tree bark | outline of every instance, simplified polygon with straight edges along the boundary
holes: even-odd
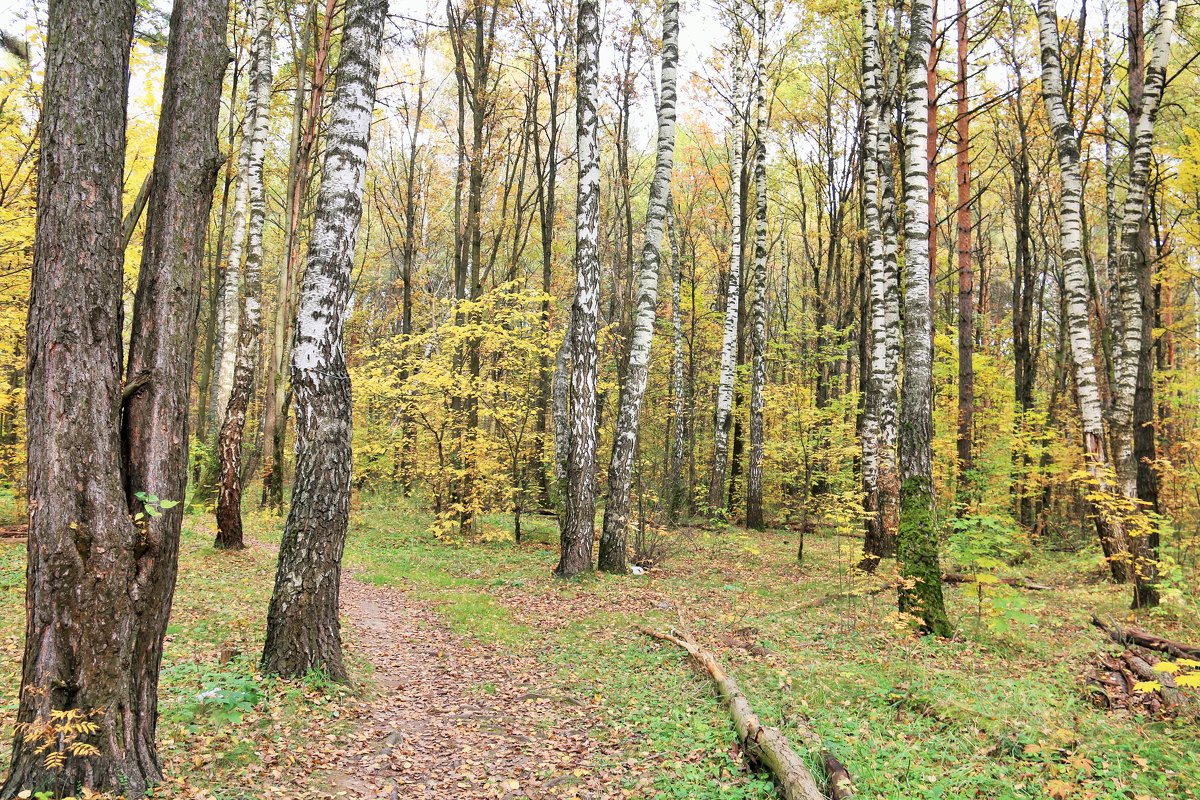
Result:
[[[974,270],[971,247],[972,232],[970,140],[970,113],[967,94],[969,45],[967,19],[967,0],[958,0],[957,33],[956,131],[958,140],[956,148],[958,307],[958,428],[957,434],[958,488],[960,511],[966,511],[972,494],[974,403],[974,378],[973,355],[975,333]]]
[[[714,451],[707,500],[710,512],[720,514],[726,511],[725,487],[729,456],[729,439],[736,374],[742,252],[741,196],[743,165],[742,161],[744,121],[743,116],[740,18],[735,14],[733,24],[733,88],[732,92],[730,188],[731,204],[731,239],[720,369],[715,412]]]
[[[261,329],[261,277],[263,257],[263,230],[265,218],[265,177],[263,171],[272,86],[272,46],[273,14],[263,0],[256,0],[253,12],[255,31],[253,69],[250,88],[253,98],[247,110],[251,142],[247,178],[249,189],[246,256],[236,364],[228,400],[218,438],[219,478],[216,518],[218,529],[215,542],[216,548],[237,550],[244,547],[241,515],[242,483],[242,444],[248,406],[254,389]]]
[[[1090,325],[1090,290],[1082,243],[1082,186],[1079,145],[1074,125],[1067,114],[1063,96],[1063,84],[1057,14],[1054,0],[1039,0],[1037,9],[1042,67],[1042,93],[1056,145],[1062,184],[1060,206],[1061,244],[1071,349],[1075,367],[1076,388],[1082,428],[1085,465],[1096,491],[1109,492],[1113,489],[1107,477],[1109,466],[1105,451],[1103,415],[1095,364],[1095,353]],[[1112,577],[1117,583],[1129,580],[1128,545],[1121,521],[1092,508],[1102,549],[1108,561]]]
[[[37,225],[28,334],[29,374],[27,400],[30,513],[27,578],[27,637],[12,768],[0,796],[11,799],[26,789],[71,794],[80,786],[139,798],[161,775],[155,745],[158,670],[175,581],[181,504],[137,523],[130,517],[149,493],[178,503],[186,486],[188,401],[205,236],[217,170],[216,128],[225,63],[226,6],[209,0],[178,0],[172,13],[154,177],[130,342],[129,385],[140,387],[125,397],[120,381],[122,284],[121,199],[128,58],[135,19],[132,2],[58,2],[49,7]],[[96,733],[77,736],[56,732],[50,714],[67,710],[98,726]],[[62,768],[47,768],[45,744],[67,756]],[[95,745],[95,755],[75,756],[67,749],[73,741]]]
[[[923,630],[944,637],[951,632],[942,597],[932,474],[932,306],[929,282],[928,175],[926,81],[926,62],[932,30],[931,6],[928,0],[914,0],[910,14],[910,34],[905,57],[907,79],[905,144],[907,148],[905,180],[905,286],[904,357],[900,433],[900,524],[896,551],[904,580],[898,590],[899,610],[919,618]]]
[[[625,375],[625,383],[620,394],[613,448],[608,474],[608,494],[604,515],[598,562],[600,570],[620,574],[626,573],[626,544],[629,521],[630,495],[642,404],[647,383],[657,303],[663,232],[669,206],[675,142],[676,71],[679,35],[678,0],[664,0],[662,36],[663,47],[658,110],[658,133],[655,171],[651,187],[640,273],[637,305]]]
[[[351,0],[347,6],[320,188],[299,305],[292,354],[292,382],[297,418],[297,464],[291,505],[281,544],[274,589],[269,607],[263,661],[264,671],[294,679],[316,668],[335,681],[348,680],[342,656],[338,604],[341,560],[348,522],[351,479],[351,410],[350,381],[344,353],[343,333],[357,231],[360,222],[372,115],[379,69],[386,0]]]
[[[766,367],[766,339],[767,233],[766,137],[768,119],[764,70],[767,28],[767,8],[765,0],[757,0],[755,7],[758,25],[758,50],[756,70],[756,111],[754,180],[756,197],[754,259],[750,299],[751,378],[749,419],[749,455],[746,488],[746,527],[757,530],[764,530],[763,495],[765,448],[764,415],[767,374]]]
[[[573,577],[592,568],[592,547],[594,534],[597,426],[597,332],[599,312],[599,224],[600,172],[597,122],[599,86],[600,10],[597,0],[580,0],[577,13],[576,120],[579,167],[576,212],[576,287],[571,316],[570,337],[569,437],[566,474],[565,517],[560,536],[560,559],[555,572],[559,577]]]
[[[673,198],[669,198],[667,226],[671,252],[672,292],[672,314],[671,319],[673,343],[671,370],[672,420],[668,457],[666,498],[668,521],[676,521],[684,502],[684,491],[682,469],[684,456],[686,429],[684,388],[684,342],[682,316],[682,279],[679,246],[675,220]]]

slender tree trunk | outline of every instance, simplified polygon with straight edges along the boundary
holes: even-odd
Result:
[[[707,500],[710,512],[720,514],[726,510],[725,486],[729,457],[729,434],[732,421],[732,410],[736,376],[738,327],[740,296],[742,249],[741,192],[743,167],[742,160],[744,123],[743,116],[740,19],[735,16],[734,27],[733,82],[731,128],[731,239],[723,339],[715,415],[714,438],[714,450]]]
[[[746,488],[746,527],[757,530],[765,529],[763,506],[763,477],[765,454],[764,415],[766,380],[766,311],[767,231],[766,139],[768,119],[764,70],[767,28],[767,13],[766,0],[757,0],[755,8],[758,20],[758,51],[756,73],[756,110],[754,182],[756,198],[754,260],[750,299],[751,376],[749,419],[749,457]]]
[[[58,2],[49,6],[37,226],[28,333],[27,433],[30,501],[26,644],[12,768],[0,796],[12,799],[26,790],[73,794],[81,787],[137,797],[162,777],[155,746],[158,674],[175,579],[183,493],[187,482],[188,402],[205,237],[218,165],[216,135],[222,78],[226,62],[226,6],[207,0],[179,0],[173,7],[154,173],[157,189],[150,200],[130,343],[130,376],[123,393],[120,379],[122,282],[121,199],[128,58],[135,19],[132,2]],[[93,735],[64,734],[54,712],[72,712],[98,727]],[[160,498],[161,515],[135,524],[130,516],[151,493]],[[97,754],[81,757],[68,750],[73,742],[93,744]],[[47,766],[50,752],[65,756],[62,767]]]
[[[667,473],[667,519],[672,522],[676,520],[684,502],[683,491],[682,469],[685,447],[686,425],[684,387],[684,342],[682,316],[682,281],[680,255],[673,208],[673,198],[669,198],[667,224],[671,253],[672,287],[672,329],[673,343],[671,373],[672,377],[672,423]]]
[[[579,166],[576,217],[576,288],[571,317],[569,352],[571,365],[568,450],[566,476],[565,518],[560,537],[560,559],[555,573],[561,577],[572,577],[591,569],[595,511],[597,420],[597,331],[599,312],[599,260],[598,243],[599,225],[600,173],[597,122],[599,86],[600,12],[598,0],[580,0],[577,13],[576,122]]]
[[[234,376],[218,439],[219,479],[216,519],[218,528],[215,546],[222,549],[242,549],[244,545],[241,515],[242,483],[242,443],[248,406],[254,390],[261,329],[261,277],[263,257],[263,230],[265,218],[265,177],[263,171],[272,86],[272,59],[273,15],[263,0],[256,0],[254,10],[255,38],[251,88],[253,103],[247,105],[251,140],[247,179],[249,190],[246,256],[240,330]]]
[[[905,287],[904,356],[900,435],[900,520],[897,554],[904,580],[898,591],[900,611],[917,616],[923,629],[940,636],[949,635],[951,628],[945,612],[942,594],[932,475],[932,305],[929,282],[928,175],[926,80],[926,62],[933,25],[929,0],[914,0],[911,9],[910,35],[906,57],[906,136]]]
[[[658,105],[658,134],[655,172],[651,186],[636,310],[623,386],[620,395],[612,455],[608,472],[608,496],[605,508],[598,563],[601,570],[619,574],[626,573],[626,546],[632,477],[637,448],[641,408],[647,382],[656,311],[663,230],[668,212],[675,142],[676,71],[679,37],[678,0],[664,0],[662,38],[663,44],[660,97]]]
[[[1038,0],[1038,17],[1042,71],[1042,92],[1056,146],[1062,181],[1060,207],[1061,243],[1067,311],[1086,466],[1095,491],[1110,492],[1112,488],[1107,477],[1108,463],[1104,446],[1103,415],[1095,364],[1095,354],[1090,326],[1090,290],[1082,243],[1082,186],[1079,145],[1074,125],[1067,114],[1064,99],[1057,14],[1054,0]],[[1114,580],[1125,583],[1129,578],[1128,545],[1121,522],[1093,507],[1100,541]]]
[[[297,465],[290,509],[281,545],[274,589],[269,607],[263,661],[264,672],[298,678],[317,668],[336,681],[348,680],[341,649],[338,601],[341,560],[348,522],[351,481],[351,410],[350,381],[344,354],[343,332],[357,232],[362,212],[362,199],[387,0],[349,0],[347,7],[328,132],[328,142],[301,294],[292,353],[292,381],[297,417]]]
[[[973,355],[975,332],[974,271],[971,248],[972,230],[970,145],[970,115],[967,92],[969,44],[967,22],[967,0],[958,0],[957,31],[956,131],[958,140],[956,149],[958,298],[958,429],[957,433],[958,487],[960,510],[965,512],[972,494],[974,407],[974,378]]]
[[[283,453],[287,419],[283,411],[287,387],[285,377],[288,337],[294,312],[293,299],[297,277],[296,269],[299,259],[297,238],[309,181],[311,144],[308,140],[310,127],[315,136],[315,125],[320,116],[321,97],[317,87],[318,81],[323,81],[324,62],[334,10],[332,0],[327,3],[325,21],[314,67],[320,69],[322,74],[313,76],[313,101],[306,110],[304,101],[309,58],[316,22],[317,0],[309,0],[304,22],[300,54],[295,63],[296,87],[293,102],[284,215],[284,257],[278,275],[271,344],[267,366],[262,425],[263,439],[263,472],[260,505],[267,509],[281,509]]]

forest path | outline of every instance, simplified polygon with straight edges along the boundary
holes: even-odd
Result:
[[[436,613],[396,588],[366,584],[348,575],[343,578],[341,600],[350,652],[372,663],[374,690],[362,703],[353,735],[355,745],[327,753],[329,796],[400,798],[622,798],[622,771],[596,766],[598,756],[610,765],[620,760],[601,728],[600,716],[590,712],[585,702],[554,690],[552,673],[534,659],[454,633]]]

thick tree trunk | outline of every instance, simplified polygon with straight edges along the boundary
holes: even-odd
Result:
[[[344,352],[343,333],[357,231],[362,213],[362,199],[387,0],[352,0],[348,3],[328,131],[328,142],[301,294],[292,353],[292,381],[297,417],[297,464],[291,505],[281,545],[275,584],[268,612],[263,668],[267,672],[295,678],[317,668],[336,681],[347,680],[341,649],[338,602],[341,560],[348,523],[351,479],[351,388]]]
[[[766,325],[767,235],[766,137],[768,120],[764,71],[767,23],[767,8],[765,0],[756,0],[756,11],[758,19],[758,51],[756,71],[756,110],[754,182],[756,196],[755,221],[754,263],[750,290],[750,310],[751,375],[749,419],[749,454],[746,489],[746,527],[758,530],[765,528],[763,508],[763,493],[765,449],[764,413],[767,375],[766,366]]]
[[[564,521],[560,537],[560,559],[555,572],[559,577],[572,577],[591,569],[595,511],[597,422],[597,331],[599,312],[599,225],[600,173],[597,122],[599,85],[600,13],[598,0],[580,0],[577,17],[576,120],[579,167],[576,215],[576,287],[569,332],[570,378],[568,419],[569,423]]]
[[[219,477],[216,516],[218,530],[214,546],[221,549],[240,549],[244,547],[241,515],[242,483],[242,443],[248,406],[254,389],[261,329],[261,277],[263,257],[263,230],[265,218],[265,179],[263,170],[272,85],[272,42],[273,14],[263,0],[256,0],[253,13],[255,27],[254,52],[250,91],[253,99],[247,111],[251,143],[247,179],[249,190],[246,256],[236,364],[229,396],[218,438]]]
[[[605,508],[598,563],[601,570],[619,574],[626,573],[626,543],[634,462],[636,457],[641,408],[647,382],[656,312],[663,232],[668,211],[675,142],[676,66],[678,58],[678,0],[665,0],[663,8],[661,87],[658,108],[658,133],[656,163],[650,196],[640,274],[637,305],[623,387],[620,395],[612,455],[608,472],[608,495]]]
[[[0,796],[8,799],[30,789],[72,794],[81,786],[138,798],[161,777],[155,746],[158,672],[175,579],[182,505],[164,508],[160,516],[133,523],[131,513],[149,493],[179,503],[186,485],[188,399],[205,236],[218,163],[216,128],[225,61],[226,6],[205,0],[179,0],[173,8],[154,174],[157,188],[150,201],[130,344],[129,396],[121,390],[121,198],[128,57],[135,18],[132,2],[52,2],[49,11],[37,225],[28,334],[29,372],[27,401],[30,514],[27,577],[27,637],[12,768]],[[67,734],[50,714],[67,711],[98,726],[95,734]],[[94,745],[95,755],[72,755],[73,743]],[[65,755],[63,767],[47,767],[47,752]],[[125,400],[124,438],[119,428]]]
[[[736,375],[742,253],[741,241],[742,233],[741,211],[743,134],[745,123],[743,116],[740,16],[735,15],[733,38],[733,80],[731,130],[731,239],[721,359],[715,412],[714,449],[707,499],[710,513],[722,514],[726,509],[725,487],[729,456],[729,440]]]
[[[1103,415],[1095,364],[1095,354],[1090,326],[1090,301],[1089,280],[1083,253],[1082,185],[1079,146],[1074,125],[1067,114],[1064,100],[1057,13],[1053,0],[1038,0],[1038,17],[1042,71],[1042,92],[1058,155],[1062,184],[1060,205],[1061,243],[1067,312],[1083,438],[1084,460],[1095,491],[1109,492],[1113,489],[1107,477],[1109,467],[1104,446]],[[1129,579],[1128,546],[1122,522],[1092,507],[1100,540],[1114,580],[1124,582]]]
[[[927,122],[925,58],[929,50],[932,24],[929,0],[914,0],[911,10],[910,34],[906,56],[906,138],[905,285],[904,356],[900,435],[900,524],[896,551],[904,580],[898,589],[899,609],[920,619],[922,629],[940,636],[949,635],[951,629],[942,598],[932,475],[932,304],[930,297],[928,202]]]

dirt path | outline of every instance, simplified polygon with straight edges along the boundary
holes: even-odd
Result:
[[[397,798],[606,798],[631,796],[621,789],[630,775],[621,763],[618,739],[597,709],[554,688],[546,668],[533,659],[515,656],[496,646],[461,637],[448,630],[442,620],[397,589],[368,585],[346,576],[341,595],[351,652],[372,662],[375,690],[360,706],[362,717],[354,722],[353,745],[324,753],[329,796]]]

